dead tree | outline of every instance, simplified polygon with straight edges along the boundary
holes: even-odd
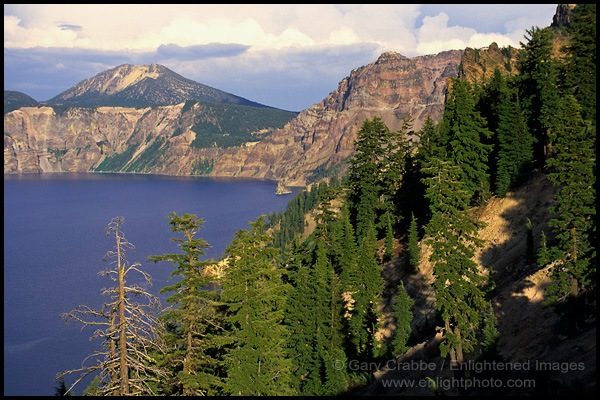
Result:
[[[107,395],[123,395],[156,394],[149,383],[165,377],[169,374],[157,367],[150,353],[157,352],[165,352],[162,332],[163,328],[157,317],[161,307],[159,298],[149,293],[137,284],[127,285],[127,274],[133,271],[141,274],[148,285],[151,285],[151,276],[138,268],[140,263],[129,264],[126,257],[126,250],[135,250],[134,246],[126,240],[121,228],[124,218],[118,217],[113,219],[105,229],[107,236],[114,236],[116,243],[115,250],[107,252],[104,260],[110,260],[110,268],[99,273],[111,278],[116,284],[112,287],[102,289],[102,294],[109,298],[98,311],[82,304],[71,312],[60,314],[67,324],[74,320],[82,323],[84,327],[89,326],[96,328],[91,339],[102,339],[102,348],[84,359],[81,368],[60,372],[55,379],[59,379],[67,374],[79,372],[80,376],[69,389],[69,391],[86,376],[98,370],[101,384],[101,393]],[[92,365],[85,365],[90,360],[96,360]]]

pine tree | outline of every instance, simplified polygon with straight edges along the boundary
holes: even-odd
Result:
[[[529,36],[527,44],[521,43],[523,50],[519,63],[518,87],[520,91],[519,95],[529,128],[537,143],[534,157],[542,164],[546,159],[551,157],[552,149],[552,143],[555,139],[557,124],[555,116],[558,110],[560,96],[557,84],[558,75],[557,62],[553,57],[552,51],[553,41],[553,34],[550,28],[541,29],[535,27],[526,31]]]
[[[510,187],[518,183],[520,179],[524,176],[533,158],[533,138],[529,132],[519,105],[519,100],[516,92],[508,89],[503,94],[499,96],[498,115],[498,127],[496,132],[498,140],[497,165],[497,174],[496,179],[498,183],[496,192],[499,197],[504,197]]]
[[[468,81],[452,79],[452,85],[446,100],[443,117],[438,126],[441,143],[445,148],[446,158],[442,155],[442,159],[449,159],[455,164],[461,166],[461,179],[465,189],[470,196],[471,202],[476,203],[487,198],[489,194],[489,186],[488,161],[492,146],[484,142],[491,137],[491,133],[486,127],[486,121],[476,109],[471,86]]]
[[[316,238],[316,244],[313,250],[309,249],[308,241],[299,249],[305,251],[296,254],[292,261],[301,263],[297,267],[297,273],[291,278],[293,287],[289,294],[289,302],[286,318],[290,327],[288,346],[290,350],[290,357],[293,361],[294,369],[292,384],[298,394],[307,395],[326,395],[337,394],[346,387],[346,374],[344,370],[334,371],[332,367],[335,360],[332,356],[343,354],[343,348],[341,314],[341,296],[339,282],[329,258],[324,238]]]
[[[576,99],[569,95],[564,97],[557,117],[559,121],[554,149],[554,157],[547,161],[547,167],[550,171],[547,176],[552,183],[560,188],[555,197],[557,205],[548,210],[557,217],[550,221],[549,225],[555,233],[558,243],[551,253],[556,263],[552,271],[553,283],[545,289],[550,301],[560,300],[569,293],[576,298],[580,291],[588,289],[595,283],[596,257],[592,239],[595,232],[596,200],[595,184],[596,186],[595,169],[596,162],[594,145],[595,131],[590,122],[583,122]]]
[[[68,391],[68,390],[65,383],[64,376],[59,379],[59,383],[57,387],[55,389],[55,396],[73,396],[72,392]]]
[[[392,259],[393,253],[393,236],[392,219],[389,212],[387,212],[383,215],[385,215],[386,224],[385,239],[385,244],[384,261],[388,261]]]
[[[353,308],[349,322],[350,340],[354,347],[355,355],[364,358],[370,358],[379,354],[381,344],[376,340],[376,333],[380,326],[381,318],[379,309],[384,283],[381,274],[381,267],[377,260],[377,248],[375,228],[372,223],[367,222],[364,236],[361,240],[361,245],[358,250],[358,256],[357,269],[350,279],[349,288],[353,302]]]
[[[411,215],[411,220],[408,231],[408,244],[409,260],[409,264],[412,270],[416,270],[419,264],[421,255],[421,251],[419,243],[417,221],[413,212]]]
[[[284,317],[286,285],[282,283],[282,270],[276,266],[277,250],[270,246],[272,236],[260,233],[262,228],[266,223],[263,216],[256,221],[250,224],[250,231],[241,230],[236,233],[233,240],[226,250],[229,265],[226,270],[222,283],[222,299],[228,310],[227,320],[231,326],[230,336],[233,344],[226,357],[227,379],[224,386],[226,392],[236,395],[282,395],[291,394],[290,383],[290,360],[286,358],[284,342],[289,333],[282,323]]]
[[[481,320],[480,310],[485,309],[484,293],[481,289],[484,279],[479,272],[478,265],[472,260],[475,246],[481,246],[482,242],[477,236],[477,231],[480,225],[467,215],[466,210],[470,193],[463,188],[460,167],[453,165],[451,161],[442,161],[434,157],[424,169],[428,197],[432,211],[432,217],[426,228],[427,244],[433,248],[429,260],[434,263],[433,272],[435,278],[433,286],[436,291],[436,306],[444,322],[444,340],[440,347],[442,356],[450,355],[452,362],[462,363],[463,353],[471,351],[476,341],[476,333]]]
[[[199,258],[210,245],[202,239],[195,237],[205,221],[193,214],[184,214],[180,216],[172,211],[168,216],[172,232],[182,234],[184,238],[172,238],[181,248],[182,254],[166,254],[159,256],[151,256],[147,259],[154,262],[171,261],[176,268],[169,276],[181,278],[178,282],[161,289],[159,293],[173,293],[165,300],[172,305],[162,317],[173,328],[173,332],[166,337],[171,348],[178,349],[167,354],[163,363],[173,370],[180,370],[174,383],[181,391],[183,395],[208,395],[218,393],[218,389],[222,384],[220,380],[221,361],[214,358],[222,345],[219,338],[222,334],[221,322],[217,310],[218,305],[216,287],[218,276],[214,276],[210,271],[215,262],[208,261],[200,261]]]
[[[396,320],[396,329],[392,343],[392,354],[395,356],[402,354],[408,350],[407,343],[412,331],[411,326],[411,322],[413,317],[412,308],[414,302],[408,295],[402,281],[401,280],[394,303],[394,310],[393,314]]]
[[[403,128],[400,132],[392,133],[379,117],[375,117],[371,120],[366,120],[357,135],[357,139],[355,143],[355,153],[349,161],[348,184],[349,189],[348,200],[350,204],[351,220],[356,229],[357,238],[363,237],[366,232],[365,228],[368,221],[379,222],[381,227],[385,228],[386,221],[384,216],[386,212],[391,212],[390,216],[394,218],[399,217],[395,204],[396,196],[405,168],[404,164],[407,147],[406,137],[409,133],[412,125],[411,119],[405,118],[403,122]],[[398,221],[392,220],[392,224]]]
[[[596,3],[578,4],[572,12],[571,27],[569,34],[569,41],[565,49],[567,53],[564,63],[565,75],[565,86],[569,93],[573,94],[580,105],[582,118],[591,121],[593,126],[596,126],[596,46],[597,42],[596,35]]]

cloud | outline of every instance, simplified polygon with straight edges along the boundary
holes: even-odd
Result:
[[[411,57],[454,49],[485,47],[495,40],[500,46],[511,45],[518,48],[526,28],[550,25],[556,5],[476,5],[435,4],[417,5],[395,4],[282,4],[189,5],[185,4],[103,4],[47,5],[9,4],[4,6],[4,24],[5,88],[20,90],[39,100],[49,99],[82,80],[124,63],[138,64],[159,63],[190,79],[272,106],[300,110],[322,100],[353,69],[374,61],[383,51],[395,51]]]
[[[250,47],[246,45],[214,43],[203,45],[181,46],[172,43],[165,45],[160,45],[155,52],[150,52],[142,57],[147,58],[152,57],[156,60],[160,60],[175,59],[185,61],[205,59],[227,57],[234,57],[246,52]]]

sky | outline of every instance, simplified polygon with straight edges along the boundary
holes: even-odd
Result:
[[[557,4],[359,4],[339,5],[319,4],[151,5],[4,4],[4,89],[24,92],[38,101],[48,100],[83,80],[122,64],[144,65],[154,63],[160,64],[189,79],[269,106],[294,111],[301,111],[323,100],[354,69],[375,61],[383,52],[393,51],[409,57],[438,53],[445,50],[487,47],[492,41],[501,46],[520,47],[529,28],[550,26]]]

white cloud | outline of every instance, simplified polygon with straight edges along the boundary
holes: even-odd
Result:
[[[556,5],[493,5],[321,4],[214,4],[189,5],[185,4],[109,5],[6,4],[4,10],[5,86],[29,87],[38,79],[40,88],[51,82],[52,88],[33,96],[40,99],[48,98],[73,85],[75,79],[83,79],[122,63],[141,64],[159,62],[188,78],[267,104],[298,110],[321,100],[353,69],[374,61],[383,51],[395,51],[409,57],[468,47],[478,48],[488,46],[491,42],[518,47],[525,31],[534,25],[542,27],[550,24]],[[289,94],[290,87],[301,88],[302,94]],[[289,105],[279,104],[283,100],[269,101],[269,97],[287,100]],[[54,71],[55,75],[44,75],[44,71]],[[258,90],[263,98],[251,95]],[[309,87],[315,94],[308,98]]]

